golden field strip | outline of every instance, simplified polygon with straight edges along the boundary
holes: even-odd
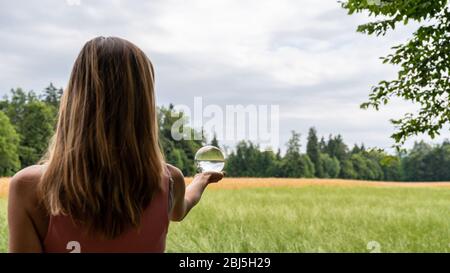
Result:
[[[5,197],[7,196],[8,192],[8,184],[9,178],[0,178],[0,198]]]
[[[251,188],[274,187],[291,187],[320,186],[329,186],[356,187],[354,186],[371,187],[443,187],[450,188],[450,182],[396,182],[353,180],[338,179],[294,178],[226,178],[218,183],[211,184],[208,188],[215,189],[230,189]],[[192,178],[186,178],[186,182],[189,184],[192,180]]]
[[[303,178],[299,179],[291,178],[225,178],[218,183],[210,184],[209,189],[230,189],[251,188],[274,187],[302,187],[314,185],[325,186],[339,186],[344,187],[348,186],[352,187],[356,186],[371,187],[443,187],[450,188],[450,182],[389,182],[369,181],[355,180],[333,179],[309,179]],[[0,197],[6,197],[8,192],[8,184],[9,178],[0,178]],[[192,181],[193,177],[189,177],[185,179],[188,184]]]

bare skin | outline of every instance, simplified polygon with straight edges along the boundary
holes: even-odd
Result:
[[[8,204],[9,247],[9,252],[43,252],[43,242],[45,238],[49,222],[49,214],[42,205],[37,194],[37,185],[42,174],[42,166],[37,165],[26,168],[17,173],[10,181]],[[209,183],[214,183],[220,181],[223,177],[223,173],[212,172],[199,174],[196,175],[187,188],[185,185],[184,176],[178,168],[168,165],[171,174],[174,181],[174,202],[170,216],[171,221],[181,221],[200,200],[203,192]]]
[[[174,183],[174,203],[172,211],[170,216],[172,221],[182,221],[189,212],[200,200],[203,192],[206,188],[208,184],[215,183],[219,181],[224,177],[224,173],[215,172],[211,172],[201,173],[196,175],[191,183],[186,188],[184,177],[180,170],[173,166],[168,165],[171,172]]]

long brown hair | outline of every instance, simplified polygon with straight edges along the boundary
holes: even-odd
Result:
[[[131,227],[139,227],[142,213],[151,200],[154,193],[161,189],[163,166],[163,157],[159,146],[157,116],[154,89],[154,71],[151,62],[139,48],[124,39],[112,37],[98,37],[86,42],[74,64],[68,85],[62,97],[56,131],[46,157],[47,166],[39,184],[39,191],[46,207],[52,215],[60,214],[71,216],[73,220],[91,232],[109,238],[115,238]]]

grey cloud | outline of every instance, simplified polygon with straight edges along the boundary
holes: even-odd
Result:
[[[339,59],[354,55],[370,56],[366,61],[366,65],[355,57],[347,60],[350,65],[360,66],[360,70],[350,75],[341,75],[340,67],[336,67],[336,73],[315,84],[288,84],[278,81],[257,67],[239,67],[213,58],[200,52],[164,52],[148,45],[148,37],[172,35],[158,20],[165,12],[170,12],[168,1],[95,1],[81,0],[81,6],[68,6],[65,1],[48,0],[40,1],[0,1],[0,35],[2,39],[0,46],[0,95],[5,94],[10,88],[20,86],[26,89],[42,90],[51,80],[58,86],[65,86],[74,60],[84,42],[97,35],[115,35],[130,39],[140,45],[153,61],[157,70],[157,97],[161,104],[171,103],[192,105],[194,96],[203,96],[205,103],[222,105],[233,104],[278,104],[284,118],[280,121],[281,141],[285,142],[293,128],[306,134],[308,126],[316,126],[322,135],[341,133],[350,143],[361,142],[382,147],[389,147],[393,141],[388,138],[393,130],[387,119],[390,112],[380,114],[364,112],[357,106],[365,100],[372,84],[392,75],[391,70],[379,64],[378,57],[393,44],[406,38],[412,28],[403,28],[387,37],[373,40],[355,32],[357,24],[367,20],[360,16],[348,17],[335,1],[329,1],[329,6],[307,22],[293,21],[294,26],[282,27],[270,34],[268,48],[274,51],[281,47],[291,47],[313,54],[318,51],[335,54]],[[370,117],[371,124],[357,123],[359,117]],[[381,48],[375,52],[367,52],[377,47]],[[222,41],[210,41],[214,45]],[[320,63],[320,59],[308,61]],[[302,2],[298,2],[300,12]],[[367,48],[360,47],[367,44]]]

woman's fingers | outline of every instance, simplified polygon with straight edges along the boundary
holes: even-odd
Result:
[[[223,172],[206,172],[203,174],[208,176],[208,183],[214,183],[219,181],[224,178],[225,173]]]

